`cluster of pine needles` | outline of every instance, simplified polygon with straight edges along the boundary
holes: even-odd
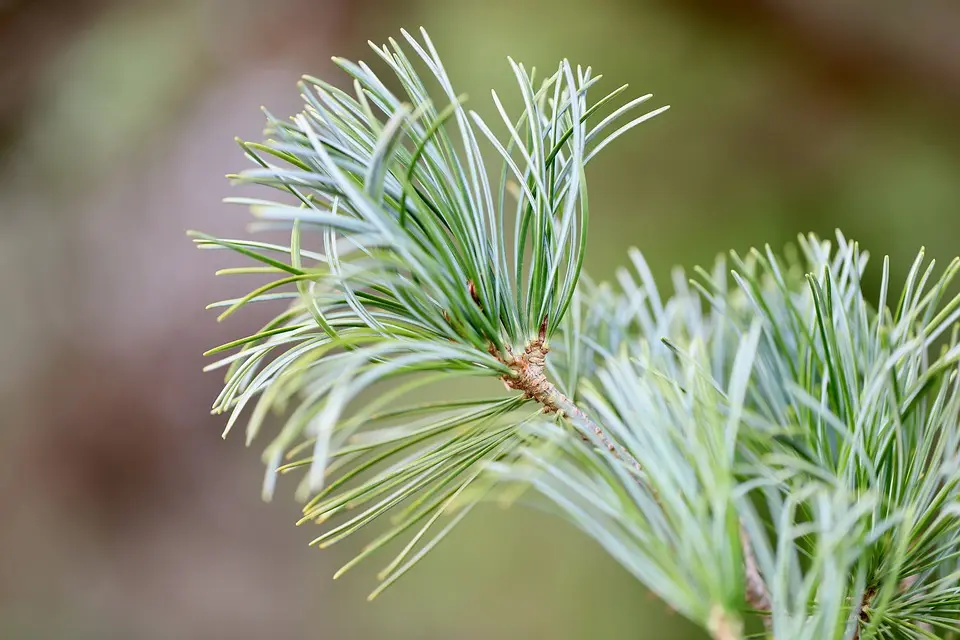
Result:
[[[880,292],[870,296],[861,288],[869,255],[839,233],[833,242],[807,235],[781,253],[767,248],[722,257],[706,269],[674,273],[671,295],[662,295],[639,251],[611,283],[595,283],[582,272],[589,209],[584,170],[597,154],[623,133],[667,108],[632,115],[650,96],[621,101],[626,86],[588,100],[600,76],[565,61],[545,78],[510,60],[523,108],[512,116],[493,92],[494,121],[463,107],[426,32],[371,48],[392,76],[383,82],[367,64],[334,59],[353,81],[352,91],[306,76],[301,85],[306,110],[288,121],[269,115],[265,143],[240,143],[253,167],[232,178],[281,191],[274,200],[232,199],[249,207],[260,230],[285,230],[280,243],[192,234],[200,248],[231,250],[251,262],[224,272],[273,276],[244,297],[216,303],[225,318],[248,304],[275,303],[283,310],[259,331],[211,350],[227,375],[213,411],[228,414],[227,432],[244,414],[247,442],[266,437],[264,494],[272,494],[277,474],[299,474],[304,521],[324,524],[314,543],[325,548],[364,529],[374,535],[340,573],[390,547],[396,552],[380,573],[379,594],[424,557],[476,505],[489,499],[530,502],[558,513],[582,530],[667,604],[720,640],[743,638],[746,620],[776,640],[956,637],[960,612],[960,297],[950,294],[960,260],[940,271],[920,253],[902,285],[891,281],[888,261],[879,265]],[[498,157],[499,173],[487,170],[490,155]]]

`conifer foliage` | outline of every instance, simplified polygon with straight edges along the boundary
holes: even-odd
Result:
[[[252,211],[257,229],[286,230],[288,244],[191,234],[199,248],[231,250],[247,259],[247,266],[222,271],[272,278],[243,297],[215,303],[223,319],[247,305],[264,302],[280,310],[260,331],[210,350],[226,379],[213,411],[228,414],[225,436],[244,415],[247,442],[264,443],[265,497],[273,493],[277,474],[298,474],[304,522],[322,524],[314,544],[325,547],[363,530],[370,541],[339,573],[373,556],[387,558],[374,597],[406,573],[482,500],[524,500],[558,511],[673,608],[720,640],[742,639],[751,616],[763,636],[779,640],[955,637],[960,617],[960,297],[950,295],[960,259],[939,270],[920,253],[903,284],[892,282],[887,260],[878,266],[882,291],[870,299],[861,286],[869,255],[839,233],[832,242],[808,235],[780,254],[769,247],[719,258],[710,268],[675,274],[671,295],[661,293],[637,250],[613,283],[596,283],[581,272],[589,217],[586,169],[596,155],[625,132],[667,109],[638,110],[651,96],[625,98],[626,86],[594,98],[600,76],[565,61],[543,78],[510,59],[522,110],[510,115],[495,92],[491,122],[465,108],[426,32],[371,48],[391,77],[382,81],[367,64],[334,59],[352,81],[351,91],[308,76],[300,83],[306,109],[289,121],[267,114],[267,141],[239,143],[252,165],[233,180],[275,189],[274,199],[232,198]],[[481,395],[451,392],[481,377],[502,382]]]

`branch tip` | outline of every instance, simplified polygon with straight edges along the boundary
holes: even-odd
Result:
[[[742,624],[738,618],[731,616],[721,605],[714,605],[710,612],[707,625],[709,633],[714,640],[740,640],[742,637]]]

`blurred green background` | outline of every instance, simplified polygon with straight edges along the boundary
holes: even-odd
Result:
[[[0,613],[0,638],[137,639],[472,638],[698,638],[695,631],[648,594],[593,544],[562,522],[530,511],[483,508],[394,590],[367,605],[376,562],[333,584],[329,577],[355,547],[318,552],[305,546],[314,532],[292,526],[298,510],[291,497],[261,503],[259,452],[219,438],[223,420],[206,415],[220,379],[201,373],[203,349],[253,329],[263,318],[252,311],[220,327],[203,304],[236,293],[244,283],[213,279],[224,256],[193,250],[184,228],[239,235],[247,221],[241,210],[218,204],[229,188],[222,175],[246,166],[232,137],[259,138],[262,103],[281,115],[300,108],[295,81],[304,72],[344,81],[328,61],[331,54],[372,59],[363,45],[421,25],[428,28],[459,90],[471,94],[471,107],[490,115],[489,87],[510,95],[512,81],[505,55],[547,69],[565,56],[605,74],[608,89],[625,82],[674,109],[631,132],[590,168],[591,223],[588,268],[595,277],[609,277],[630,245],[640,246],[664,282],[671,265],[705,263],[720,251],[768,242],[777,248],[804,230],[830,234],[839,227],[877,255],[890,254],[899,275],[922,244],[938,259],[960,253],[960,5],[951,0],[900,2],[813,0],[420,0],[390,3],[373,0],[204,0],[200,1],[0,0]]]

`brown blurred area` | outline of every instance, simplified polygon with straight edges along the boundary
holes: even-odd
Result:
[[[244,166],[233,137],[259,138],[262,103],[279,115],[300,109],[295,82],[302,72],[343,80],[328,61],[331,54],[364,58],[363,44],[422,24],[429,29],[457,86],[486,114],[489,86],[510,94],[506,55],[549,68],[562,56],[596,67],[613,85],[625,81],[675,108],[618,143],[592,167],[589,270],[606,278],[631,244],[643,249],[660,276],[673,264],[693,265],[729,248],[783,244],[799,232],[843,230],[877,254],[890,253],[900,274],[921,244],[938,259],[960,254],[960,6],[949,0],[906,2],[854,0],[568,0],[538,1],[222,0],[6,0],[0,9],[0,638],[138,639],[270,638],[698,638],[587,540],[560,521],[520,510],[482,509],[395,589],[372,605],[364,601],[377,566],[332,584],[329,577],[351,550],[318,552],[306,546],[313,533],[293,526],[298,510],[288,492],[269,505],[259,500],[262,469],[256,449],[245,449],[240,438],[219,439],[224,420],[207,415],[221,380],[202,371],[204,349],[254,329],[269,310],[247,312],[221,326],[203,306],[243,290],[244,282],[213,278],[225,255],[194,250],[183,231],[191,227],[229,236],[244,233],[243,211],[218,204],[230,189],[223,175]]]

